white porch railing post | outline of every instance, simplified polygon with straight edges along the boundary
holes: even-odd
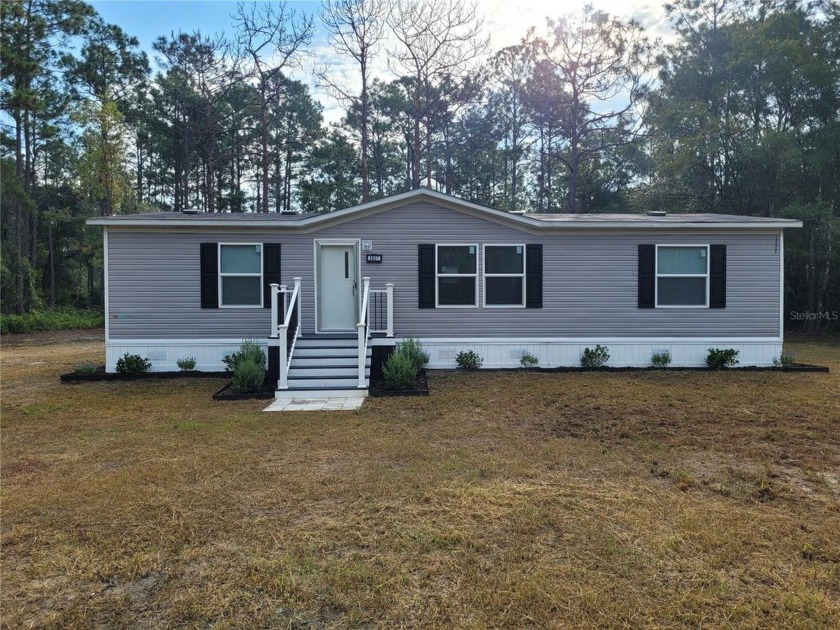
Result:
[[[387,319],[387,325],[386,336],[390,338],[394,337],[394,324],[393,301],[393,297],[394,283],[386,283],[386,297]]]
[[[278,301],[279,285],[275,283],[270,283],[271,293],[271,315],[270,338],[277,338],[278,307]]]
[[[279,330],[279,346],[278,350],[279,356],[279,372],[277,389],[282,390],[288,389],[288,373],[287,356],[288,352],[287,339],[287,326],[285,323],[277,327]]]
[[[368,308],[370,277],[363,277],[363,300],[361,305],[360,320],[357,326],[358,370],[358,388],[366,388],[367,384],[365,376],[366,353],[367,347],[367,324],[368,316],[367,312]]]

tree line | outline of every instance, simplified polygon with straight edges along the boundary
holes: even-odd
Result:
[[[452,0],[323,0],[317,16],[293,11],[284,2],[235,5],[229,36],[176,32],[161,35],[153,44],[156,71],[134,37],[102,18],[82,0],[9,0],[1,3],[2,149],[2,310],[19,313],[56,305],[100,305],[102,254],[100,233],[83,225],[88,216],[196,208],[206,212],[327,212],[424,185],[502,210],[541,212],[713,212],[801,218],[806,228],[788,233],[786,297],[790,310],[816,313],[840,310],[840,11],[829,0],[677,0],[665,6],[675,37],[666,45],[649,37],[636,21],[622,21],[592,7],[534,25],[516,45],[492,51],[476,6]],[[327,33],[329,46],[355,70],[350,78],[312,57],[316,23]],[[292,78],[303,69],[343,107],[337,123],[325,124],[322,106],[305,83]],[[816,331],[832,318],[797,319]],[[386,64],[393,79],[374,71]]]

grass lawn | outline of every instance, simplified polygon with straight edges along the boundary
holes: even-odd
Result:
[[[555,628],[840,628],[840,344],[831,341],[788,344],[799,360],[830,366],[832,373],[431,373],[429,398],[368,399],[359,412],[263,414],[264,402],[213,403],[210,395],[224,383],[214,380],[59,385],[58,376],[76,362],[103,360],[102,341],[55,339],[18,345],[6,338],[2,355],[2,618],[3,627],[424,628],[550,627]]]

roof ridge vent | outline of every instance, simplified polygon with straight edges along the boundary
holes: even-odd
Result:
[[[184,214],[198,214],[202,213],[202,210],[198,208],[184,208],[180,211]]]
[[[295,216],[301,213],[298,213],[300,212],[289,210],[285,210],[280,212],[281,216]]]
[[[656,217],[662,217],[667,216],[667,212],[664,210],[652,210],[647,212],[648,217],[649,216]]]

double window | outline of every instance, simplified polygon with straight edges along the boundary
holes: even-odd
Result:
[[[455,245],[436,245],[435,269],[436,297],[436,307],[475,307],[479,306],[478,293],[479,264],[478,255],[479,246],[475,244],[459,244]],[[525,307],[525,245],[484,245],[483,249],[484,307]]]
[[[261,244],[229,244],[219,243],[219,307],[263,307],[263,253]]]
[[[709,264],[710,258],[708,245],[656,245],[656,307],[709,307]]]

